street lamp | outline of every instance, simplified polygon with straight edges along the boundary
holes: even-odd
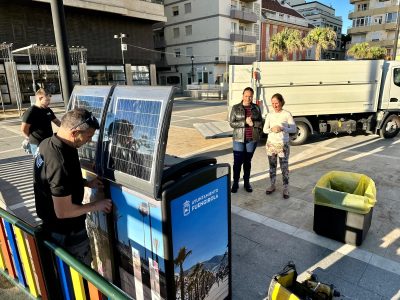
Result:
[[[192,54],[191,59],[191,63],[192,67],[191,71],[192,85],[194,82],[194,57]]]
[[[398,45],[399,41],[400,21],[400,1],[398,1],[397,18],[396,30],[395,34],[394,45],[392,59],[395,60],[396,60],[397,54]]]
[[[114,37],[116,39],[120,39],[121,48],[122,60],[123,65],[125,65],[124,56],[124,51],[127,51],[127,44],[123,42],[123,38],[127,38],[128,36],[128,34],[120,33],[119,34],[115,34]]]

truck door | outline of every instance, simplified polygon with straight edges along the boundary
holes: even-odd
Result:
[[[400,66],[394,66],[392,70],[392,77],[393,75],[390,85],[390,98],[388,106],[388,109],[399,109],[400,107]]]

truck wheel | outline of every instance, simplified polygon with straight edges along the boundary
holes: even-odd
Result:
[[[297,133],[295,134],[290,135],[290,144],[293,145],[300,145],[304,143],[308,138],[310,133],[310,129],[309,129],[308,125],[302,122],[297,122],[296,125],[297,129]]]
[[[383,125],[380,130],[380,136],[383,138],[393,138],[399,133],[400,129],[400,120],[399,116],[392,114],[387,118],[383,124]]]

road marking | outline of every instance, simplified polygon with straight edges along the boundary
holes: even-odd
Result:
[[[190,152],[192,153],[187,153],[181,156],[182,158],[186,158],[198,154],[205,152],[205,151],[213,149],[217,147],[222,146],[229,144],[232,144],[232,140],[227,141],[223,142],[217,144],[211,145],[207,147],[204,147],[196,151]]]
[[[27,207],[34,206],[35,204],[35,200],[33,199],[34,200],[29,200],[22,202],[9,206],[7,207],[12,210],[18,209],[23,207]]]
[[[392,272],[397,275],[400,275],[400,263],[373,253],[366,250],[360,249],[354,246],[329,239],[305,230],[273,219],[245,209],[235,205],[231,205],[231,211],[235,214],[254,222],[256,222],[268,227],[316,245],[333,251],[333,253],[350,257],[386,271]],[[310,268],[308,269],[321,267],[328,261],[322,260]]]
[[[7,150],[3,151],[0,151],[0,154],[4,153],[11,152],[18,150],[21,150],[21,148],[16,148]]]
[[[1,137],[0,140],[12,138],[18,138],[16,137],[21,138],[21,135],[15,135],[13,136]]]

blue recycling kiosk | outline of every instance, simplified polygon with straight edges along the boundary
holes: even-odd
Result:
[[[113,214],[89,213],[87,220],[87,226],[93,253],[93,266],[99,273],[136,299],[231,299],[231,271],[230,168],[228,164],[218,164],[214,158],[204,157],[195,157],[188,159],[172,159],[165,154],[173,102],[173,87],[125,86],[75,86],[67,109],[81,107],[91,111],[101,124],[91,142],[78,149],[84,176],[88,179],[101,175],[106,185],[101,189],[85,189],[85,201],[94,201],[101,198],[111,198],[113,203]]]

